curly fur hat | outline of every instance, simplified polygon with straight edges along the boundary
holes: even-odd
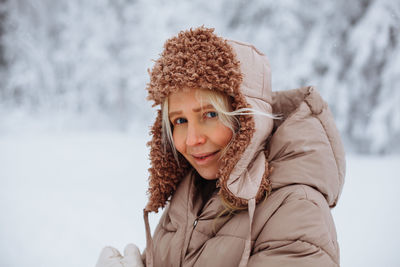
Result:
[[[148,94],[148,99],[154,101],[153,106],[160,105],[168,95],[182,88],[197,88],[220,91],[232,97],[233,101],[232,106],[234,110],[250,107],[239,89],[243,79],[240,67],[240,63],[237,59],[233,50],[226,40],[214,35],[214,29],[201,27],[180,32],[177,36],[167,40],[162,53],[150,72],[150,81],[147,86]],[[157,212],[159,208],[164,206],[176,189],[178,184],[191,168],[189,164],[183,156],[179,155],[180,167],[174,158],[171,147],[167,146],[166,151],[163,149],[161,124],[163,119],[159,108],[156,120],[151,130],[152,139],[148,144],[150,148],[150,158],[151,162],[148,192],[150,196],[145,210]],[[247,200],[238,198],[227,189],[226,183],[232,170],[249,143],[255,130],[252,115],[244,115],[238,117],[240,127],[225,155],[222,159],[223,165],[219,171],[220,196],[230,204],[237,207],[247,206]],[[270,186],[266,171],[256,200],[261,200]]]

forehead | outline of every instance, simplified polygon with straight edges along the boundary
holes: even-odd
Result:
[[[173,110],[182,108],[186,106],[201,105],[209,104],[210,102],[208,97],[210,93],[205,90],[201,89],[193,89],[185,88],[170,94],[168,98],[168,102],[169,110]]]

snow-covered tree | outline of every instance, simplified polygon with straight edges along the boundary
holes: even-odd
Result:
[[[30,112],[70,112],[90,117],[107,116],[114,126],[124,127],[134,121],[145,121],[152,117],[144,88],[148,80],[147,70],[161,51],[163,42],[169,37],[181,30],[202,25],[215,27],[217,33],[223,36],[253,43],[270,58],[273,75],[273,90],[282,90],[307,85],[315,85],[328,102],[337,120],[348,150],[366,153],[379,153],[400,152],[400,89],[400,54],[399,36],[400,14],[400,2],[388,0],[325,1],[309,0],[284,0],[280,1],[248,0],[185,1],[181,0],[100,0],[96,1],[2,0],[0,4],[0,78],[0,109],[5,111],[17,108]]]

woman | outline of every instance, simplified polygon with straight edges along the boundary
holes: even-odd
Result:
[[[294,90],[271,93],[270,67],[266,57],[251,45],[223,39],[215,35],[212,29],[201,27],[182,32],[165,43],[164,50],[150,72],[149,99],[161,107],[151,132],[153,140],[149,141],[151,165],[150,172],[149,201],[144,211],[145,217],[147,245],[143,258],[145,266],[339,266],[339,251],[334,223],[330,211],[337,203],[344,182],[345,162],[343,148],[332,116],[326,104],[312,86]],[[151,238],[147,214],[166,207],[154,234]],[[273,120],[272,112],[280,114],[282,118]]]

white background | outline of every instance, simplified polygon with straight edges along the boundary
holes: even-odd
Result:
[[[147,135],[136,135],[107,132],[91,132],[87,133],[58,133],[3,136],[0,140],[0,170],[2,178],[0,182],[0,265],[6,267],[36,266],[41,267],[81,267],[94,266],[100,251],[104,245],[111,245],[122,251],[127,243],[134,242],[143,250],[145,246],[145,233],[142,212],[146,202],[148,155],[146,145]],[[339,203],[333,210],[341,252],[341,263],[343,267],[366,266],[383,266],[394,267],[400,265],[400,258],[398,251],[400,216],[399,209],[400,197],[398,190],[400,183],[398,179],[400,156],[386,157],[360,156],[348,155],[347,160],[347,174],[343,192]],[[159,214],[150,216],[151,229],[154,230]]]
[[[391,0],[338,0],[334,1],[294,0],[269,1],[259,0],[217,0],[213,1],[195,0],[101,0],[91,1],[69,0],[2,0],[0,6],[0,267],[33,267],[94,266],[101,248],[108,244],[122,250],[127,243],[134,242],[142,249],[146,246],[142,210],[146,202],[148,154],[145,144],[149,139],[148,131],[155,113],[146,101],[147,70],[158,56],[166,39],[182,30],[203,25],[216,28],[216,32],[225,37],[252,43],[267,55],[271,61],[273,90],[283,90],[306,85],[315,85],[332,108],[347,151],[347,175],[341,199],[333,211],[341,250],[341,262],[344,267],[400,266],[398,243],[400,236],[399,196],[400,150],[400,2]],[[158,218],[158,214],[150,217],[153,231]]]

